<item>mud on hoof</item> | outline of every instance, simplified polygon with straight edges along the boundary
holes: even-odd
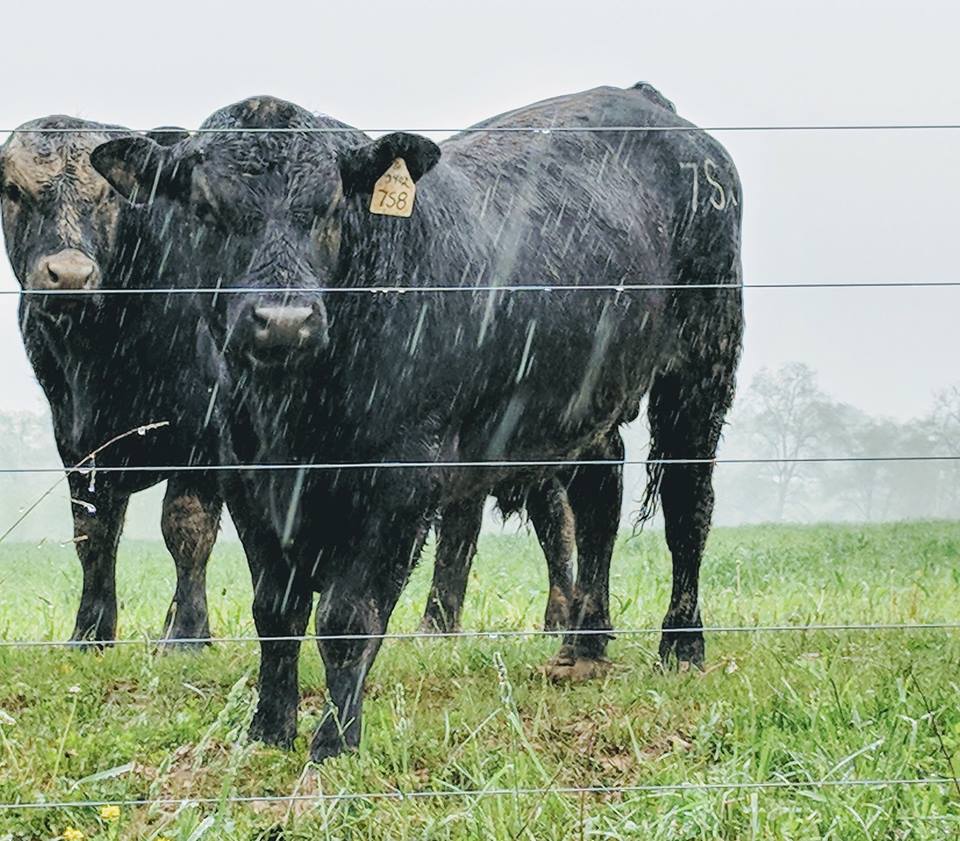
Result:
[[[545,631],[555,631],[562,630],[568,627],[569,623],[569,601],[563,597],[556,597],[552,594],[545,611],[543,627]]]
[[[699,629],[694,630],[675,631],[664,629],[659,648],[660,665],[665,669],[675,669],[682,672],[694,668],[702,670],[704,665],[705,655],[705,647],[703,635]]]
[[[612,664],[605,656],[592,656],[569,645],[563,645],[560,650],[543,668],[544,674],[551,680],[557,682],[581,682],[605,676],[610,669]]]

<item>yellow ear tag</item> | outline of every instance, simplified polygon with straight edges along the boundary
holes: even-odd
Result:
[[[374,214],[394,216],[409,218],[412,214],[416,191],[415,184],[402,158],[397,158],[392,163],[388,170],[378,179],[374,186],[370,206],[370,212]]]

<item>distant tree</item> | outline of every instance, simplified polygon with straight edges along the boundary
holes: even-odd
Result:
[[[790,362],[775,370],[763,369],[755,376],[748,389],[742,420],[744,430],[758,446],[755,455],[776,460],[765,468],[772,482],[774,495],[773,515],[778,521],[784,518],[791,492],[802,479],[815,477],[816,471],[795,460],[815,455],[818,448],[837,440],[842,406],[831,401],[818,385],[813,369],[802,363]]]
[[[909,449],[910,428],[890,419],[873,417],[853,407],[845,406],[837,409],[836,437],[843,455],[865,460],[838,464],[824,476],[824,495],[836,497],[852,506],[855,518],[867,521],[883,520],[891,516],[898,502],[897,485],[904,478],[898,462],[875,460],[879,457],[902,455]]]
[[[960,382],[940,391],[935,395],[933,409],[923,424],[931,454],[939,456],[954,456],[960,454]],[[937,491],[934,516],[955,516],[960,507],[960,461],[944,461],[936,464]]]

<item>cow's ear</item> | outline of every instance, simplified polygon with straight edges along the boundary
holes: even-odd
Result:
[[[384,136],[367,144],[342,152],[338,158],[345,195],[372,194],[374,184],[388,169],[395,159],[402,157],[411,176],[415,182],[432,169],[440,159],[441,151],[437,144],[422,136],[401,132],[395,132]]]
[[[135,136],[109,141],[95,148],[91,154],[91,161],[94,167],[125,199],[134,204],[148,203],[156,195],[175,197],[182,195],[189,190],[194,158],[176,153],[175,148],[161,145],[147,137]]]

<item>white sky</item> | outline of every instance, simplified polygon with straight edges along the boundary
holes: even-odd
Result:
[[[538,99],[599,85],[651,81],[676,103],[682,115],[702,125],[910,122],[960,122],[960,6],[951,3],[727,2],[500,2],[390,3],[174,2],[141,6],[126,2],[11,4],[3,11],[4,36],[0,56],[0,129],[49,113],[65,113],[142,128],[163,124],[197,125],[215,108],[250,95],[269,92],[366,128],[460,126]],[[960,179],[957,150],[960,131],[719,134],[737,161],[744,187],[744,261],[747,282],[958,280],[953,260]],[[762,366],[800,359],[816,367],[828,391],[871,412],[906,418],[924,411],[934,390],[960,378],[954,366],[960,290],[868,290],[750,291],[743,382]],[[0,409],[36,406],[42,399],[25,360],[16,326],[16,296],[0,296]],[[17,288],[3,260],[0,289]]]

